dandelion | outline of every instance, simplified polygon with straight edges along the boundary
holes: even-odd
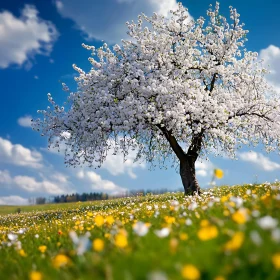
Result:
[[[235,251],[239,249],[242,245],[244,241],[244,233],[242,232],[237,232],[233,235],[232,239],[227,242],[224,247],[225,251]]]
[[[169,243],[170,251],[173,253],[175,253],[179,244],[178,239],[174,238],[171,238]]]
[[[23,249],[21,249],[17,252],[19,252],[20,256],[25,257],[27,257],[27,255]]]
[[[275,253],[272,257],[272,262],[276,270],[280,270],[280,253]]]
[[[214,169],[214,176],[218,179],[219,179],[223,178],[224,173],[223,172],[221,169]]]
[[[123,234],[117,234],[115,237],[115,245],[120,248],[125,248],[128,244],[127,237]]]
[[[183,267],[181,271],[181,274],[184,279],[191,280],[196,280],[200,278],[200,271],[193,265],[189,264],[184,266]]]
[[[207,220],[203,220],[201,223],[201,227],[197,233],[199,238],[200,239],[204,241],[216,238],[218,234],[218,230],[216,226],[215,225],[211,225]]]
[[[32,280],[42,280],[42,273],[41,273],[37,271],[31,271],[29,275],[29,279]]]
[[[92,243],[93,250],[94,250],[98,252],[102,251],[104,248],[104,241],[102,239],[98,238],[96,238]]]
[[[52,262],[53,266],[56,268],[60,268],[71,264],[71,261],[69,257],[63,254],[59,254],[55,256]]]
[[[180,233],[179,236],[180,240],[184,241],[188,239],[188,235],[185,233]]]
[[[235,212],[232,216],[232,220],[239,224],[243,224],[247,222],[248,218],[248,216],[247,209],[245,208],[241,208]]]
[[[43,245],[42,245],[38,247],[38,249],[41,253],[45,253],[47,249],[47,246]]]
[[[113,216],[110,215],[106,217],[106,223],[110,225],[112,225],[113,224],[115,220],[114,220]]]
[[[99,215],[95,217],[94,221],[97,226],[100,227],[104,224],[104,218],[100,215]]]
[[[149,229],[149,227],[144,223],[139,221],[133,225],[133,229],[135,233],[139,236],[144,236],[148,233]]]

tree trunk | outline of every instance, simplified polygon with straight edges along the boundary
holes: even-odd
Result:
[[[199,185],[196,179],[195,170],[195,159],[192,157],[187,155],[182,159],[180,161],[180,174],[183,186],[184,186],[185,194],[186,195],[192,195],[196,193],[200,194],[200,190]]]

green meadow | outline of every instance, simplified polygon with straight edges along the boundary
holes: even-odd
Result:
[[[1,206],[0,211],[0,278],[12,280],[77,279],[83,280],[90,279],[126,280],[137,279],[158,280],[175,279],[210,279],[215,280],[236,279],[273,280],[280,279],[280,185],[276,183],[266,183],[258,185],[226,186],[204,190],[200,196],[185,196],[181,193],[168,193],[161,195],[151,195],[93,202],[43,205],[39,206],[21,206],[21,213],[15,213],[18,207],[14,206]]]

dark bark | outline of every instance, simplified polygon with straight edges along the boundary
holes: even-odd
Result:
[[[161,130],[168,141],[172,149],[178,158],[180,162],[180,174],[183,186],[185,191],[185,195],[192,195],[196,193],[200,194],[200,188],[196,178],[195,169],[195,163],[198,157],[202,147],[203,135],[203,131],[199,134],[193,136],[192,142],[186,154],[178,143],[176,139],[172,134],[172,131],[168,131],[165,127],[157,126],[157,127]]]
[[[180,174],[183,186],[184,186],[185,194],[186,195],[192,195],[195,193],[201,194],[200,193],[200,188],[196,178],[195,169],[195,161],[190,157],[186,156],[184,160],[180,160]]]

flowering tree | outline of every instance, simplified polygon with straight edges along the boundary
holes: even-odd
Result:
[[[181,5],[166,18],[155,14],[151,17],[140,15],[137,23],[127,23],[131,40],[122,40],[122,47],[116,44],[111,51],[106,44],[96,50],[93,46],[82,45],[87,49],[92,51],[92,56],[89,60],[93,68],[87,73],[74,65],[74,69],[81,74],[76,79],[78,86],[78,91],[69,95],[69,109],[56,105],[49,93],[49,100],[53,107],[39,112],[44,115],[44,119],[38,119],[33,123],[33,127],[49,137],[49,143],[59,147],[62,141],[68,147],[65,154],[66,164],[75,165],[87,163],[91,166],[95,161],[101,166],[110,150],[121,151],[125,157],[131,149],[137,151],[136,160],[144,159],[151,163],[158,159],[160,166],[169,157],[178,162],[182,181],[186,195],[200,190],[195,173],[195,162],[199,156],[205,156],[209,153],[219,154],[224,152],[234,157],[236,149],[242,144],[257,144],[262,141],[267,151],[279,149],[280,131],[279,102],[277,96],[268,86],[264,78],[266,71],[257,59],[257,53],[247,51],[244,47],[247,32],[240,23],[237,11],[230,6],[230,20],[219,14],[219,3],[214,8],[207,11],[208,21],[201,17],[195,21],[189,18],[187,10]]]

